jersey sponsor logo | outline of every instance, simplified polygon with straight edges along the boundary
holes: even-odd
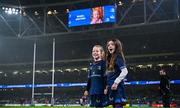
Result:
[[[91,75],[91,77],[101,77],[101,75],[93,74],[95,75]]]
[[[100,70],[101,70],[101,66],[98,66],[97,69]]]

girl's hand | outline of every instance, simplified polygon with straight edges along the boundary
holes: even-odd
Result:
[[[118,84],[116,83],[114,83],[111,88],[113,90],[117,90]]]
[[[104,89],[104,94],[106,95],[108,91],[108,89]]]
[[[88,92],[87,89],[84,93],[85,96],[88,96]]]

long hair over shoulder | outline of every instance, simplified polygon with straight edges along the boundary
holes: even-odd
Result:
[[[124,55],[121,41],[118,39],[111,39],[107,41],[106,48],[106,63],[107,63],[106,67],[107,71],[111,71],[114,70],[115,61],[117,56],[120,55],[125,63],[125,59]],[[115,45],[115,51],[113,54],[109,54],[111,53],[108,51],[108,44],[111,40]]]

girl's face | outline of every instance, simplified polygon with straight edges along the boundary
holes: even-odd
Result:
[[[99,17],[99,13],[96,9],[94,12],[93,10],[93,18],[98,19]]]
[[[96,61],[102,60],[102,55],[101,48],[99,47],[93,47],[92,54],[92,56],[95,62]]]
[[[109,41],[107,44],[107,48],[110,54],[113,54],[115,51],[115,43],[113,41]]]

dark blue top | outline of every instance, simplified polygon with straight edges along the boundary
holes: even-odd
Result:
[[[126,68],[126,66],[124,62],[122,57],[121,57],[119,54],[115,60],[115,63],[114,70],[110,72],[107,72],[107,85],[111,87],[115,80],[120,74],[121,73],[121,69]]]
[[[89,67],[88,79],[87,90],[88,90],[90,95],[98,94],[102,94],[104,93],[104,89],[106,85],[105,82],[106,82],[105,77],[106,64],[104,60],[99,61],[94,63],[91,63]]]

